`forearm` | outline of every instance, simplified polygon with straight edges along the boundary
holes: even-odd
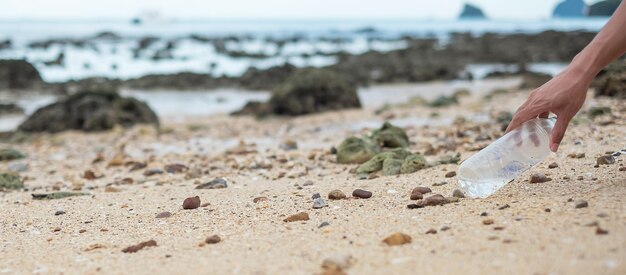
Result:
[[[584,80],[591,81],[597,73],[614,60],[622,55],[626,52],[626,5],[623,1],[605,26],[592,41],[589,45],[582,50],[573,60],[569,67],[569,69],[574,71],[581,76]]]

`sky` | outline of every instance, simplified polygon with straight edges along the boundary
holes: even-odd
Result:
[[[489,18],[498,19],[534,19],[549,18],[554,7],[561,0],[395,0],[237,0],[70,0],[0,0],[0,20],[31,19],[129,19],[145,11],[156,11],[166,18],[179,19],[318,19],[322,18],[347,19],[379,18],[383,19],[452,19],[457,17],[466,1],[482,8]],[[587,4],[598,1],[586,0]]]

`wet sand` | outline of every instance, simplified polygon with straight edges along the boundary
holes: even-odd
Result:
[[[334,112],[289,119],[256,120],[244,117],[234,118],[221,115],[185,119],[163,118],[162,134],[147,126],[90,134],[75,132],[39,136],[30,142],[11,146],[26,153],[28,158],[15,161],[30,165],[23,173],[27,190],[0,193],[0,273],[134,274],[198,272],[212,274],[308,274],[324,272],[322,262],[332,256],[351,256],[352,264],[343,271],[350,274],[378,274],[384,272],[395,274],[503,274],[625,274],[626,267],[626,171],[620,171],[626,155],[617,156],[615,164],[595,166],[597,157],[623,149],[626,144],[626,106],[622,100],[589,98],[583,110],[596,106],[611,106],[613,115],[596,118],[592,123],[582,111],[571,126],[558,153],[552,155],[487,199],[460,199],[457,203],[408,210],[410,192],[416,186],[428,186],[437,194],[448,196],[457,188],[456,177],[444,178],[446,173],[457,169],[458,165],[448,164],[405,175],[359,180],[349,171],[357,166],[337,164],[329,149],[351,134],[364,134],[387,119],[405,127],[412,143],[410,151],[425,152],[431,145],[441,150],[428,159],[459,151],[464,160],[490,141],[473,141],[480,134],[496,137],[501,129],[489,115],[503,110],[514,111],[527,95],[527,91],[507,94],[486,102],[478,95],[462,99],[460,106],[436,109],[420,106],[397,106],[380,113],[371,108]],[[145,176],[145,170],[178,163],[203,171],[202,176],[187,172]],[[51,192],[55,189],[66,191],[79,190],[91,195],[53,200],[33,200],[30,194]],[[373,192],[371,199],[328,200],[327,194],[337,188],[349,196],[356,187]],[[381,241],[394,232],[409,234],[413,242],[400,246],[388,246]],[[147,162],[147,168],[129,172],[130,166],[108,166],[119,153],[124,155],[123,161]],[[217,177],[226,177],[229,186],[225,189],[199,190],[194,188]],[[191,210],[182,210],[183,199],[197,195],[206,206]],[[123,248],[153,239],[158,244],[133,253],[122,253]],[[287,223],[282,220],[301,211],[307,212],[311,220]],[[320,193],[329,207],[313,210],[311,195]],[[534,184],[528,182],[530,175],[538,172],[546,174],[552,181]],[[286,152],[279,145],[286,139],[297,141],[298,149]],[[223,240],[216,244],[204,244],[205,239],[216,233]],[[82,177],[86,169],[104,177],[91,180]],[[575,208],[570,200],[587,200],[589,207]],[[169,218],[155,218],[164,210],[173,213]],[[584,158],[568,158],[569,153],[586,153]],[[457,116],[466,117],[468,122],[452,124]],[[268,201],[253,203],[256,197],[267,197]],[[484,219],[493,219],[493,225],[483,225]],[[547,168],[552,161],[558,163],[558,168]],[[92,163],[100,153],[104,161]],[[6,170],[9,163],[0,163],[0,169]],[[597,234],[598,227],[609,234]],[[318,228],[325,221],[331,225]],[[437,234],[426,234],[432,228]],[[443,181],[449,184],[432,186]]]

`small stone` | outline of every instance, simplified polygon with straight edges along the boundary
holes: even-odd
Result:
[[[138,251],[147,247],[157,246],[157,244],[155,240],[148,240],[150,241],[142,242],[136,245],[130,246],[122,250],[122,252],[127,253],[134,253]]]
[[[432,192],[432,191],[429,187],[417,186],[419,187],[415,187],[412,191],[412,193],[414,192],[418,192],[422,194],[426,194]]]
[[[511,207],[509,206],[511,205],[506,204],[504,205],[503,205],[497,208],[500,210],[503,210]]]
[[[330,226],[330,223],[328,222],[322,222],[318,227],[318,228],[322,228],[328,226]]]
[[[620,171],[626,171],[626,166],[623,166],[618,169]]]
[[[601,212],[596,215],[596,216],[601,218],[605,218],[609,216],[608,215],[606,212]]]
[[[445,174],[445,178],[449,178],[454,177],[456,176],[456,172],[455,171],[451,171]]]
[[[347,196],[340,190],[333,190],[328,194],[328,198],[332,200],[338,200],[345,199]]]
[[[338,255],[327,258],[323,260],[322,267],[326,274],[345,274],[345,271],[351,267],[354,263],[354,259],[349,255]]]
[[[450,227],[448,226],[444,226],[439,229],[442,231],[446,231],[450,229]]]
[[[548,165],[549,170],[550,169],[553,169],[559,167],[557,163],[555,162],[551,163]]]
[[[530,179],[530,183],[541,183],[546,182],[552,180],[544,175],[545,174],[539,173],[535,173],[533,174],[532,174]]]
[[[551,209],[549,208],[547,208],[543,210],[546,212],[549,213],[551,212]]]
[[[398,232],[390,235],[383,240],[383,242],[390,246],[395,246],[407,244],[412,242],[412,238],[408,235],[403,233]]]
[[[357,189],[353,191],[352,196],[359,198],[361,198],[366,199],[372,197],[372,192],[370,192],[365,190],[359,189]]]
[[[170,164],[165,166],[164,169],[167,172],[171,174],[186,172],[189,168],[186,166],[185,165],[176,163],[177,164]]]
[[[448,184],[448,182],[444,181],[441,182],[432,184],[434,185],[432,186],[442,186]]]
[[[281,143],[279,147],[283,150],[288,151],[299,149],[296,141],[291,139],[285,139],[282,144]]]
[[[599,226],[597,227],[596,228],[596,235],[605,235],[609,233],[609,231],[601,228]]]
[[[106,186],[104,190],[105,192],[110,193],[114,193],[121,192],[121,189],[111,186]]]
[[[142,174],[145,176],[150,176],[159,174],[163,174],[164,173],[163,170],[156,168],[154,169],[148,169]]]
[[[131,172],[133,171],[140,170],[147,167],[147,164],[143,162],[138,162],[134,161],[136,162],[132,162],[129,164],[131,167],[129,171]]]
[[[57,216],[65,214],[66,212],[62,210],[57,210],[59,211],[56,211],[54,215]]]
[[[320,209],[326,206],[326,205],[323,199],[322,198],[319,193],[317,193],[312,196],[313,202],[313,209]]]
[[[314,182],[312,180],[308,180],[304,182],[302,186],[310,186],[314,185]]]
[[[580,180],[584,180],[584,178],[581,174],[581,176],[578,176],[577,179]]]
[[[457,197],[445,197],[445,204],[450,203],[454,203],[459,201],[459,198]]]
[[[221,242],[221,238],[217,235],[213,235],[211,236],[207,238],[206,237],[205,243],[210,244],[215,244]]]
[[[185,199],[183,203],[183,209],[196,209],[200,206],[201,202],[201,201],[198,195],[194,197],[190,197]]]
[[[568,154],[568,157],[573,158],[574,158],[578,159],[583,158],[585,157],[585,153],[572,153]]]
[[[285,222],[289,222],[304,221],[309,220],[309,216],[308,213],[304,212],[299,212],[301,213],[294,214],[283,220]]]
[[[481,222],[485,225],[490,225],[494,223],[494,220],[492,219],[486,219]]]
[[[603,155],[605,156],[598,157],[597,160],[597,165],[607,165],[614,164],[615,162],[615,158],[611,155]]]
[[[270,200],[266,197],[257,197],[253,199],[253,202],[256,203],[264,202]]]
[[[94,172],[90,170],[85,170],[83,174],[83,178],[87,179],[88,180],[93,180],[97,178]]]
[[[588,207],[588,202],[584,200],[580,199],[575,201],[574,202],[574,206],[576,209],[580,208],[584,208]]]
[[[417,192],[416,193],[415,188],[410,195],[410,200],[418,200],[423,199],[423,194],[419,192]]]
[[[437,230],[431,228],[431,229],[428,230],[424,233],[427,234],[437,234]]]
[[[455,189],[452,193],[453,198],[454,197],[461,198],[465,198],[464,192],[459,189]]]
[[[210,182],[198,185],[195,189],[218,189],[227,188],[228,184],[227,185],[227,180],[223,178],[216,178],[210,181]]]
[[[167,218],[172,216],[172,213],[170,212],[164,211],[166,212],[162,212],[156,215],[156,218]]]
[[[493,229],[497,231],[501,231],[505,229],[505,227],[501,226],[497,226],[493,228]]]

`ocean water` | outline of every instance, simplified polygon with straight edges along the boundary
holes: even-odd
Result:
[[[226,21],[209,20],[201,21],[163,21],[137,25],[124,21],[0,21],[0,42],[7,39],[11,41],[12,47],[0,50],[0,59],[25,59],[34,64],[41,73],[45,81],[58,82],[89,77],[107,77],[125,79],[138,77],[149,74],[162,74],[188,71],[215,75],[239,76],[250,67],[263,68],[289,63],[298,66],[326,66],[336,63],[335,54],[339,52],[358,54],[371,50],[388,51],[403,48],[407,46],[402,36],[408,35],[416,37],[434,37],[444,41],[451,32],[468,32],[478,35],[486,32],[507,33],[534,33],[546,30],[558,30],[565,31],[576,30],[597,31],[606,23],[607,18],[587,19],[559,19],[524,21],[488,20],[467,20],[439,21],[417,20],[252,20]],[[86,45],[55,44],[46,48],[30,48],[29,43],[53,39],[86,39],[105,31],[120,35],[120,40],[102,39],[88,39]],[[214,44],[191,39],[191,35],[206,37],[238,36],[238,40],[227,40],[223,47],[228,51],[260,55],[261,57],[232,56],[217,49]],[[135,52],[140,38],[153,35],[157,40],[139,53]],[[478,64],[468,69],[480,75],[495,64]],[[281,45],[271,42],[272,38],[298,38]],[[157,54],[167,48],[170,43],[172,47],[167,52],[168,57],[154,59]],[[556,71],[554,67],[538,65],[545,70]],[[60,64],[53,63],[62,54],[64,58]]]

